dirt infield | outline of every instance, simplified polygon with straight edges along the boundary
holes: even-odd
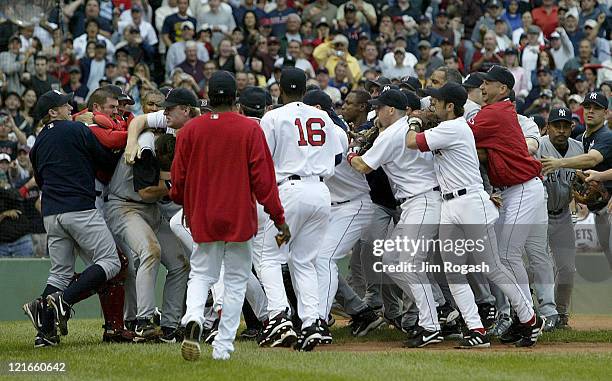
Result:
[[[612,330],[612,315],[578,315],[570,319],[570,326],[574,329],[579,331],[602,330]]]

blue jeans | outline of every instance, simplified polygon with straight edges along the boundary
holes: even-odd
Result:
[[[33,257],[34,255],[32,240],[31,236],[32,235],[28,234],[23,236],[15,241],[10,243],[0,243],[0,257]]]

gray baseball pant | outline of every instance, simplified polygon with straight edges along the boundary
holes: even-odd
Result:
[[[608,213],[607,207],[605,207],[595,213],[595,219],[597,235],[601,246],[608,261],[611,269],[612,269],[612,250],[610,246],[612,242],[612,237],[611,239],[612,231],[611,227],[612,223],[612,214]]]
[[[576,271],[575,258],[576,260],[575,233],[569,208],[565,208],[559,215],[549,215],[549,221],[548,232],[549,242],[555,264],[556,275],[555,280],[555,291],[557,310],[559,314],[569,315],[570,301],[574,283],[574,275]]]

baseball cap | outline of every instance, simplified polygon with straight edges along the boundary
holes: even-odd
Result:
[[[403,89],[402,92],[406,97],[407,99],[407,107],[409,107],[413,110],[420,110],[421,106],[421,101],[419,96],[413,91],[411,91],[407,89]]]
[[[573,7],[575,8],[571,8],[566,12],[565,16],[566,18],[571,16],[572,17],[576,18],[574,19],[579,19],[579,16],[577,8]]]
[[[244,106],[257,110],[263,110],[267,103],[266,101],[267,95],[265,90],[259,87],[249,86],[244,89],[241,94],[239,98],[239,103]]]
[[[126,103],[131,105],[135,104],[134,100],[126,94],[123,91],[119,86],[113,84],[109,84],[103,86],[104,89],[109,90],[118,101],[126,101],[128,102]]]
[[[337,34],[332,41],[332,45],[334,45],[340,43],[346,46],[350,45],[349,44],[348,38],[345,36],[341,34]]]
[[[596,21],[592,19],[589,19],[585,21],[584,26],[585,28],[589,27],[590,28],[595,29],[598,25],[597,21]]]
[[[504,51],[504,55],[518,55],[518,50],[514,48],[509,48]]]
[[[551,71],[549,69],[542,67],[537,70],[536,74],[539,75],[540,73],[551,74]]]
[[[26,153],[29,153],[30,151],[30,147],[26,144],[19,144],[17,150],[17,152],[21,152],[22,151]]]
[[[538,34],[542,31],[541,30],[537,25],[532,25],[530,26],[529,26],[527,31],[529,35],[530,34]]]
[[[481,74],[482,73],[475,72],[468,74],[468,75],[465,79],[462,84],[464,88],[469,88],[467,89],[475,88],[479,88],[483,82],[483,80]]]
[[[372,85],[380,87],[391,84],[391,80],[390,79],[386,77],[381,76],[377,78],[379,79],[373,80],[368,80],[366,83],[366,87],[369,91],[369,89]]]
[[[329,75],[329,71],[325,68],[323,67],[321,67],[317,69],[316,73],[317,75],[320,74],[324,74]]]
[[[280,42],[278,38],[274,36],[270,36],[269,38],[268,36],[268,44],[280,44]]]
[[[447,14],[446,10],[441,10],[441,12],[440,10],[436,16],[437,17],[448,17],[448,12]]]
[[[361,32],[358,37],[359,40],[364,39],[370,40],[368,39],[370,39],[370,35],[366,32]]]
[[[344,8],[344,11],[347,12],[347,11],[352,12],[356,12],[357,10],[356,6],[352,3],[347,3]]]
[[[499,82],[505,85],[510,89],[514,88],[515,81],[514,77],[510,71],[506,68],[498,65],[493,65],[487,72],[482,74],[482,78],[483,80]]]
[[[95,43],[95,48],[106,48],[106,43],[102,40],[97,40]]]
[[[587,94],[582,103],[583,107],[589,104],[594,104],[605,109],[608,109],[608,105],[609,103],[607,98],[603,93],[599,92],[591,92]]]
[[[408,105],[408,100],[405,94],[397,89],[390,88],[386,84],[381,94],[376,98],[367,102],[373,107],[382,106],[386,106],[393,107],[400,110],[405,110]]]
[[[552,98],[553,96],[553,94],[551,90],[549,89],[544,89],[540,92],[539,96],[541,97],[545,97]]]
[[[425,40],[421,40],[417,45],[417,49],[418,48],[424,47],[431,48],[431,43],[429,41]]]
[[[259,23],[261,25],[259,26],[267,27],[271,27],[272,23],[270,19],[268,18],[262,18]]]
[[[196,95],[191,90],[183,88],[177,88],[171,90],[167,95],[163,105],[164,108],[167,108],[179,105],[189,106],[194,107],[198,107],[198,101]],[[209,84],[210,87],[210,81]]]
[[[52,90],[43,94],[38,100],[35,106],[34,116],[38,119],[42,119],[47,113],[49,109],[61,106],[70,103],[72,99],[74,93],[64,94],[56,90]]]
[[[559,33],[555,31],[551,33],[550,38],[553,39],[559,39],[561,37]]]
[[[316,25],[316,28],[320,27],[322,25],[326,25],[328,28],[330,25],[328,21],[327,21],[326,17],[322,17]]]
[[[487,6],[488,8],[497,7],[497,8],[501,7],[501,5],[499,1],[495,0],[492,0],[488,2]]]
[[[425,15],[423,15],[419,17],[418,22],[419,23],[427,22],[431,22],[431,20]]]
[[[467,92],[463,86],[457,83],[449,82],[440,88],[427,88],[422,90],[423,93],[432,97],[443,101],[448,103],[452,103],[458,106],[463,106],[468,98]]]
[[[305,91],[306,87],[306,75],[304,71],[298,68],[294,67],[288,67],[283,69],[281,74],[280,81],[280,86],[283,91],[296,92],[301,92]]]
[[[137,4],[133,4],[131,8],[131,12],[142,12],[142,10],[143,10],[141,6]]]
[[[314,106],[319,105],[323,110],[327,111],[333,109],[333,103],[331,97],[322,90],[317,89],[315,90],[311,90],[306,93],[303,98],[303,102],[308,105]]]
[[[184,21],[181,25],[181,30],[187,28],[193,30],[195,30],[194,24],[191,21],[187,20],[189,21]]]
[[[73,73],[81,73],[81,71],[79,67],[77,66],[71,66],[68,70],[68,71],[70,74]]]
[[[415,92],[420,89],[422,88],[421,82],[415,77],[408,76],[403,78],[402,79],[400,83],[400,87],[404,86],[405,87],[409,90]]]
[[[572,121],[572,111],[565,107],[554,107],[556,108],[552,108],[549,114],[548,121],[549,123],[557,121],[566,121],[571,123]]]
[[[576,102],[580,104],[584,101],[584,98],[578,94],[573,94],[568,97],[568,103],[572,101]]]
[[[576,82],[580,81],[582,82],[586,81],[586,76],[585,78],[584,74],[581,74],[577,75],[575,80]]]
[[[10,156],[8,154],[4,153],[0,153],[0,161],[6,161],[10,162],[12,161]]]
[[[235,95],[237,90],[236,82],[234,76],[229,72],[224,70],[220,70],[213,73],[208,83],[208,93],[211,95]]]

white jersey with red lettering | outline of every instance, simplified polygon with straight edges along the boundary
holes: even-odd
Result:
[[[334,175],[335,156],[343,151],[342,149],[339,136],[336,131],[335,125],[326,112],[300,102],[293,102],[266,113],[261,120],[260,124],[265,134],[275,166],[277,182],[281,182],[293,174],[301,177],[318,176],[326,178]]]

